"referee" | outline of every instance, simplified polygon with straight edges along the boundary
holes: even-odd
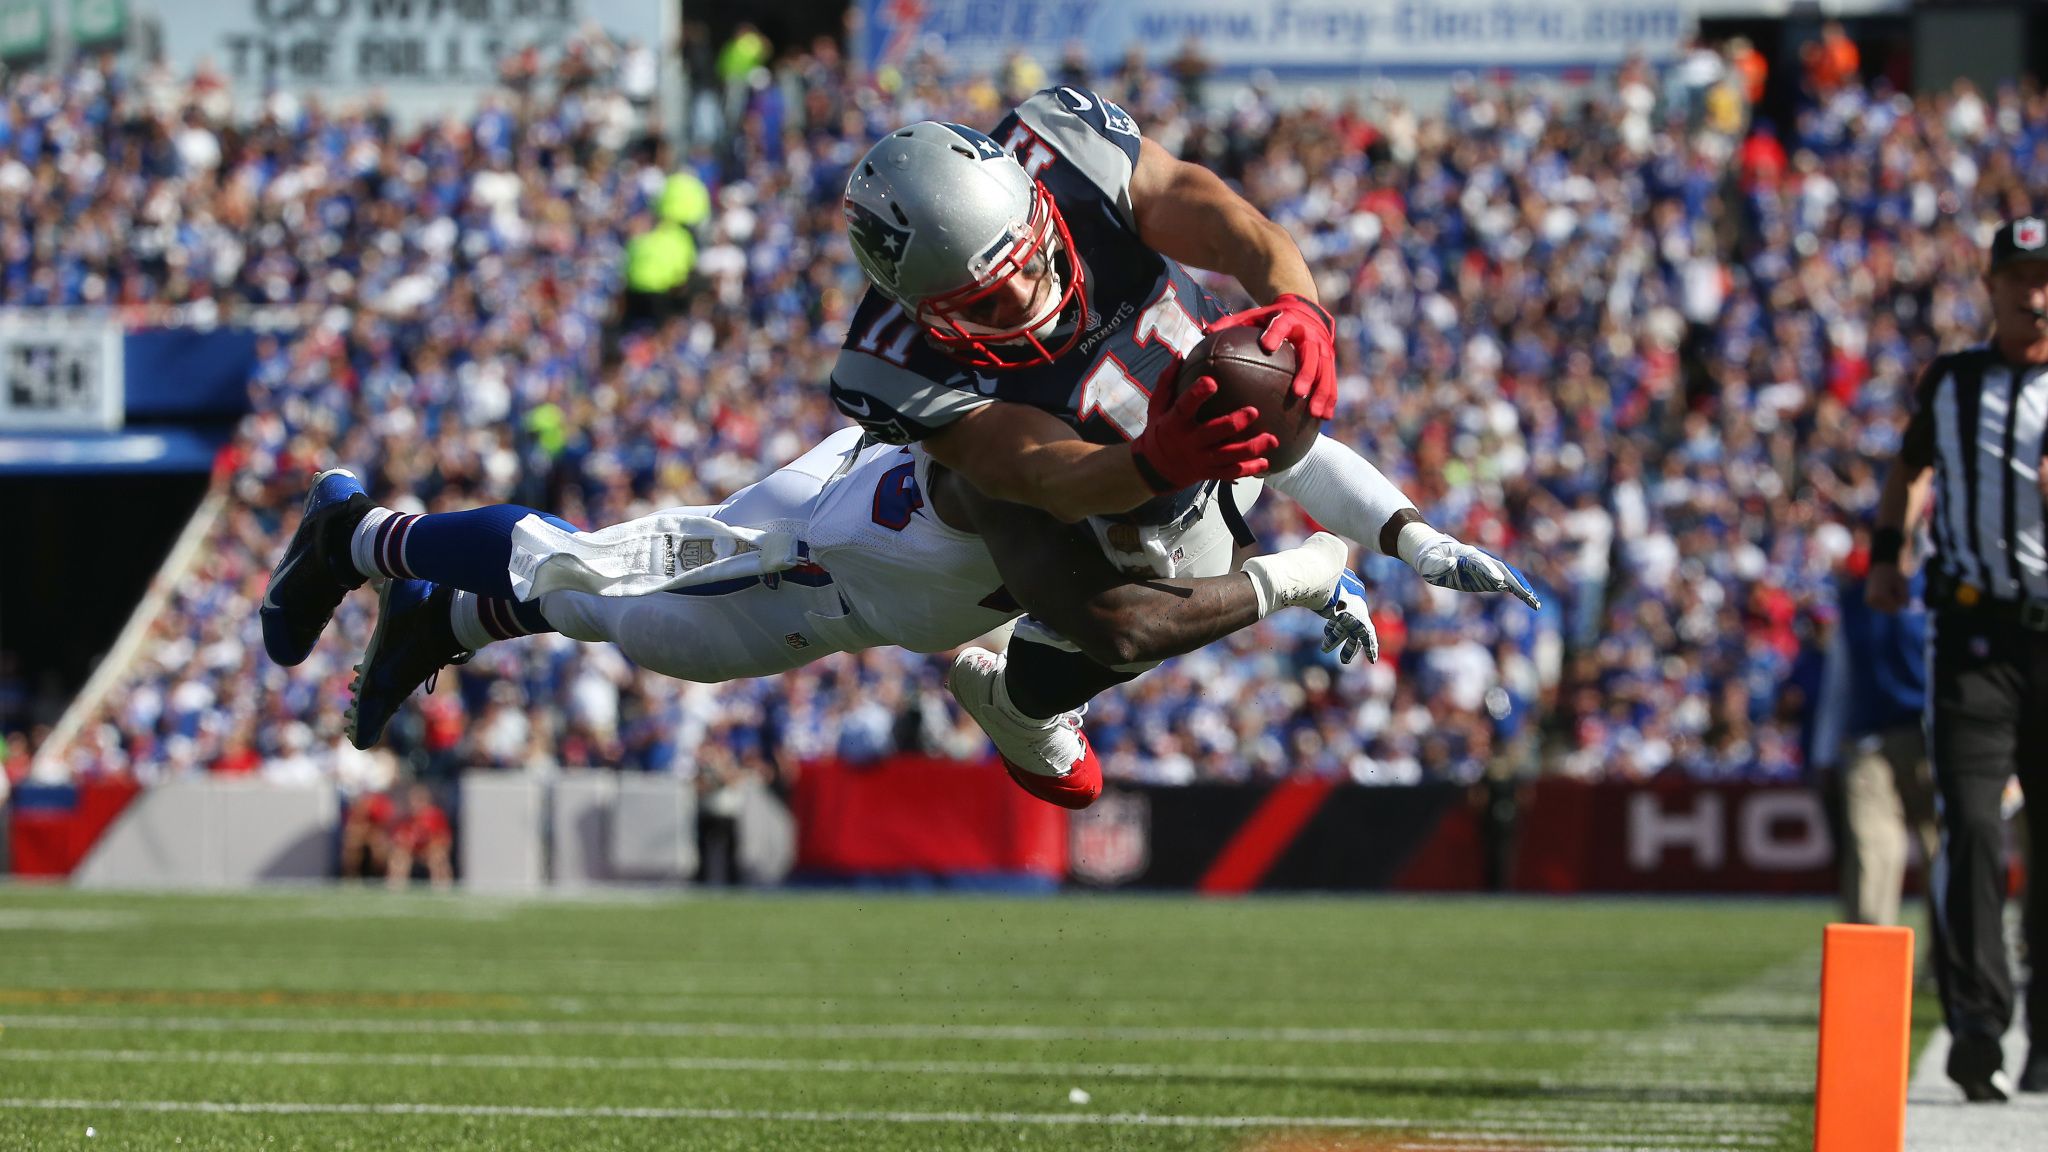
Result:
[[[2028,216],[2005,223],[1994,233],[1986,282],[1994,321],[1990,344],[1936,357],[1916,387],[1910,420],[1878,506],[1868,586],[1868,603],[1882,612],[1904,608],[1909,593],[1901,559],[1908,528],[1931,506],[1928,746],[1939,800],[1941,851],[1930,878],[1941,999],[1953,1042],[1946,1071],[1972,1101],[2006,1101],[2012,1092],[1999,1043],[2011,1021],[2015,996],[2002,933],[2006,881],[2000,801],[2009,776],[2018,772],[2033,844],[2048,843],[2048,527],[2048,475],[2041,466],[2048,427],[2048,220]],[[2036,975],[2026,997],[2032,1047],[2019,1081],[2021,1091],[2048,1091],[2048,980]],[[2028,950],[2038,973],[2048,968],[2048,879],[2029,878]]]

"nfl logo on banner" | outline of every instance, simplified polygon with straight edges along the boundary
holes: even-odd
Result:
[[[2031,250],[2043,248],[2044,243],[2048,243],[2048,224],[2038,218],[2028,217],[2015,222],[2013,233],[2013,241],[2017,248]]]
[[[1114,886],[1129,882],[1145,872],[1149,864],[1149,799],[1142,794],[1108,790],[1090,807],[1074,814],[1071,824],[1071,872],[1075,879],[1101,886]]]

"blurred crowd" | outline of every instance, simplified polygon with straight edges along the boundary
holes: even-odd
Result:
[[[753,43],[691,104],[705,144],[675,155],[621,90],[615,52],[587,52],[572,85],[536,65],[473,116],[403,131],[378,109],[270,95],[255,118],[235,118],[219,80],[96,66],[9,78],[0,103],[0,305],[113,304],[143,321],[290,316],[262,345],[247,416],[218,470],[230,500],[137,665],[56,766],[58,773],[257,771],[365,789],[402,767],[433,776],[472,766],[594,765],[697,774],[708,789],[786,776],[810,757],[865,759],[903,748],[974,757],[986,748],[939,684],[947,658],[885,650],[833,657],[787,676],[715,687],[678,683],[633,668],[614,649],[547,637],[493,645],[400,715],[383,751],[355,753],[341,732],[353,667],[374,623],[371,593],[354,595],[307,664],[285,671],[263,658],[254,609],[314,469],[347,462],[383,504],[424,512],[519,500],[595,527],[671,505],[713,503],[840,426],[822,386],[863,283],[844,239],[838,200],[847,166],[884,130],[929,117],[987,126],[1044,83],[1086,84],[1121,102],[1153,139],[1220,172],[1297,237],[1339,322],[1341,402],[1329,430],[1395,476],[1434,524],[1519,563],[1545,598],[1543,611],[1430,590],[1397,561],[1362,555],[1385,650],[1377,667],[1340,668],[1317,650],[1320,620],[1288,612],[1098,699],[1087,722],[1112,777],[1167,782],[1318,772],[1383,784],[1511,772],[1770,777],[1797,775],[1837,570],[1857,553],[1916,364],[1984,334],[1980,238],[2048,181],[2048,97],[2034,89],[1904,95],[1860,76],[1838,45],[1809,52],[1796,115],[1775,125],[1755,113],[1767,66],[1747,44],[1695,45],[1662,70],[1634,61],[1587,87],[1456,83],[1442,109],[1411,107],[1392,89],[1336,98],[1209,81],[1196,52],[1092,74],[1078,57],[962,75],[931,51],[866,76],[823,41],[800,49]],[[700,179],[710,199],[691,229],[695,261],[671,308],[622,331],[623,257],[678,172]],[[1267,546],[1291,544],[1312,527],[1275,494],[1254,517]]]

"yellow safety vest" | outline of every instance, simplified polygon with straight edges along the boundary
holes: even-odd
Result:
[[[675,224],[660,224],[632,238],[626,248],[625,277],[628,290],[652,294],[672,291],[686,282],[694,264],[696,250],[694,242],[687,230]]]

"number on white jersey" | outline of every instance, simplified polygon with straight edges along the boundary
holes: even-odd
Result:
[[[910,524],[913,514],[924,506],[924,500],[915,479],[915,461],[907,461],[886,471],[879,480],[873,496],[871,518],[874,523],[894,531],[902,531]]]

